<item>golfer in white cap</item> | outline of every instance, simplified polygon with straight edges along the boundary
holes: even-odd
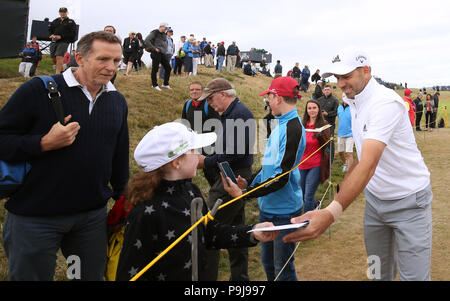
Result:
[[[398,266],[400,280],[430,280],[430,272],[432,228],[431,203],[433,196],[430,184],[430,174],[418,149],[405,105],[397,93],[379,84],[371,75],[371,64],[367,55],[361,51],[340,52],[332,58],[332,63],[323,77],[336,76],[339,86],[345,94],[344,101],[349,104],[352,118],[352,127],[357,153],[357,157],[340,185],[339,192],[329,206],[322,210],[312,211],[291,220],[296,223],[306,220],[310,220],[309,226],[284,237],[284,242],[304,241],[318,237],[328,228],[364,189],[366,204],[364,220],[364,233],[368,262],[378,262],[379,266],[370,268],[367,276],[372,279],[395,280]]]

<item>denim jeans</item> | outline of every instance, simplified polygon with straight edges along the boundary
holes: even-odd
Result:
[[[80,280],[91,281],[102,281],[104,277],[108,239],[107,234],[107,211],[106,206],[102,208],[75,214],[46,217],[33,217],[16,215],[8,212],[3,228],[2,237],[9,268],[9,280],[22,281],[53,281],[58,249],[61,249],[62,253],[66,259],[73,255],[78,256],[80,265]]]
[[[297,229],[289,229],[287,230],[282,230],[274,241],[261,243],[261,261],[265,271],[268,281],[274,281],[276,277],[288,260],[295,248],[296,243],[285,243],[281,240],[284,236],[296,230]],[[271,222],[275,225],[291,224],[290,219],[297,216],[301,215],[301,210],[287,215],[273,215],[262,212],[260,212],[259,222]],[[298,281],[296,274],[294,262],[294,255],[281,274],[278,279],[280,281]]]
[[[315,198],[315,193],[318,187],[320,180],[320,166],[309,169],[300,169],[300,185],[303,193],[304,209],[304,213],[315,209],[317,205]]]
[[[221,71],[223,66],[223,62],[225,61],[225,56],[218,56],[218,71]]]

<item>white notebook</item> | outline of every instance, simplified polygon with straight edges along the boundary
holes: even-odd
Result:
[[[276,231],[288,229],[293,229],[306,227],[309,223],[309,221],[305,221],[305,222],[293,224],[279,225],[280,226],[266,227],[249,230],[248,233],[258,231]]]
[[[310,129],[305,129],[306,132],[321,132],[326,129],[330,128],[332,126],[329,124],[326,125],[320,128]]]

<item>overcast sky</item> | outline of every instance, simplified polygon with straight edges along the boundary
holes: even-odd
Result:
[[[342,0],[338,1],[330,0],[312,1],[274,0],[244,1],[240,0],[214,1],[194,1],[82,0],[30,0],[29,29],[27,33],[31,32],[31,20],[42,20],[46,17],[52,20],[58,16],[58,8],[64,6],[68,8],[70,17],[80,25],[80,36],[89,32],[103,29],[106,24],[114,25],[122,39],[128,36],[128,32],[132,30],[143,33],[144,39],[148,33],[159,26],[160,22],[167,22],[174,30],[174,40],[183,35],[194,34],[197,39],[206,38],[214,43],[225,41],[226,48],[234,39],[242,52],[254,47],[265,49],[272,53],[273,62],[280,58],[284,76],[298,61],[301,66],[308,65],[312,73],[319,68],[322,73],[335,55],[345,48],[355,48],[365,51],[372,61],[372,74],[390,82],[401,83],[407,82],[409,87],[419,88],[450,84],[450,1],[442,0],[369,0],[364,1]],[[146,52],[143,59],[147,64],[150,60],[150,54]],[[271,63],[272,72],[275,64]]]

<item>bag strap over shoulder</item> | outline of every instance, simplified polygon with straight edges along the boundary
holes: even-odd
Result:
[[[57,88],[57,85],[52,76],[38,76],[38,78],[42,80],[47,91],[48,89],[48,96],[52,104],[56,114],[58,120],[62,125],[66,124],[64,122],[64,112],[60,97],[61,97],[61,95]]]
[[[187,113],[192,102],[192,99],[189,99],[187,103],[186,102],[185,112],[187,115]]]
[[[185,109],[186,115],[192,102],[192,98],[191,100],[190,98],[186,104]],[[204,111],[207,116],[208,114],[208,105],[206,101],[204,103]]]

